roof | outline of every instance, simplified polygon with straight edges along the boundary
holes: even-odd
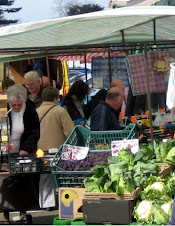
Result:
[[[127,5],[128,6],[150,6],[160,1],[161,0],[132,0],[128,2]]]
[[[127,7],[110,10],[108,10],[74,16],[66,17],[44,21],[20,24],[0,28],[0,61],[5,61],[3,62],[11,61],[22,58],[22,59],[35,58],[47,55],[55,56],[59,53],[74,52],[83,51],[88,48],[102,47],[121,46],[126,46],[131,43],[135,45],[139,43],[148,43],[153,44],[169,42],[175,42],[175,31],[174,27],[175,21],[175,6],[138,6],[136,7]]]

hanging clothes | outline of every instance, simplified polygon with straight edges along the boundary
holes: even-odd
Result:
[[[92,58],[92,74],[95,88],[103,88],[108,89],[110,88],[109,69],[109,60],[108,58],[98,57],[94,57],[96,58]],[[122,81],[124,83],[125,87],[129,87],[129,83],[127,70],[125,62],[126,57],[125,56],[117,57],[119,56],[115,57],[111,57],[110,61],[111,63],[111,72],[112,76],[111,79],[113,80],[117,79]]]
[[[168,87],[166,100],[166,104],[169,109],[172,109],[175,105],[175,63],[171,63],[170,66],[171,70],[170,68],[170,75],[168,83]]]
[[[131,79],[132,87],[131,85],[132,89],[133,95],[137,95],[146,94],[147,92],[147,86],[145,68],[145,62],[144,55],[143,53],[141,54],[133,55],[129,55],[128,57],[128,61]],[[148,62],[148,71],[150,82],[150,93],[157,93],[164,92],[165,90],[165,82],[163,74],[161,73],[156,72],[152,70],[152,65],[154,64],[155,60],[155,54],[151,52],[149,52],[148,54],[147,52]]]

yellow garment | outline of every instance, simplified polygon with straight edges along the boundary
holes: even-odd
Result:
[[[156,60],[152,68],[154,71],[159,72],[164,72],[168,70],[169,69],[167,64],[164,58],[160,58]]]
[[[66,60],[63,60],[62,62],[63,76],[63,96],[64,96],[68,93],[70,86],[68,73],[68,69],[67,65]]]

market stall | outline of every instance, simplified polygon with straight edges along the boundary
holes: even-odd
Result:
[[[115,154],[119,152],[118,156],[112,156],[110,147],[112,141],[121,141],[124,143],[123,139],[127,139],[131,142],[136,139],[135,125],[130,124],[125,131],[114,132],[115,136],[111,136],[112,132],[108,133],[104,132],[101,134],[88,131],[81,131],[86,128],[75,129],[62,147],[58,151],[54,159],[51,164],[52,171],[57,187],[61,185],[70,187],[75,186],[85,186],[87,190],[83,197],[80,194],[80,203],[85,202],[84,206],[87,207],[83,211],[85,221],[88,223],[100,223],[129,224],[133,222],[132,214],[134,210],[135,219],[140,223],[155,223],[164,224],[169,219],[172,205],[172,200],[170,196],[173,194],[174,181],[173,176],[169,174],[172,169],[173,161],[170,157],[173,151],[174,141],[169,141],[163,145],[169,145],[169,148],[166,147],[166,153],[162,153],[162,149],[163,143],[158,144],[156,143],[152,146],[148,144],[138,147],[138,142],[132,145],[137,147],[137,152],[125,152],[118,149],[113,151]],[[128,56],[129,51],[143,50],[142,58],[143,64],[142,76],[146,85],[144,91],[147,95],[148,101],[148,113],[150,132],[150,140],[153,145],[153,130],[150,92],[152,92],[150,83],[149,64],[149,58],[150,50],[171,49],[175,47],[174,31],[175,13],[174,7],[128,7],[120,9],[111,10],[63,18],[40,22],[31,23],[0,28],[0,62],[8,62],[23,59],[32,59],[44,56],[54,57],[63,54],[83,53],[86,61],[86,53],[94,52],[96,48],[101,49],[101,52],[107,51],[109,55],[115,50],[126,52]],[[94,151],[96,156],[101,153],[105,156],[107,162],[111,161],[108,168],[104,168],[96,163],[96,170],[83,169],[83,172],[74,169],[70,170],[63,169],[62,162],[67,160],[62,159],[62,153],[70,153],[74,149],[76,153],[79,153],[80,145],[89,157]],[[115,217],[115,213],[111,214],[113,218],[103,219],[98,211],[96,215],[98,219],[93,219],[92,212],[88,212],[93,208],[88,201],[92,199],[93,206],[95,200],[101,203],[104,208],[113,201],[114,208],[120,209],[120,206],[123,205],[120,216]],[[60,194],[60,199],[64,200],[62,207],[68,207],[73,205],[78,193],[74,190],[68,189]],[[160,217],[160,206],[154,201],[155,207],[152,203],[151,197],[148,195],[155,191],[155,197],[160,200],[160,195],[166,198],[159,204],[164,205],[168,204],[170,208],[163,214],[163,218]],[[136,209],[146,199],[150,215],[145,217]],[[126,162],[120,162],[121,166],[120,171],[121,175],[111,180],[106,176],[113,175],[112,170],[118,164],[121,159]],[[163,186],[162,191],[156,192],[151,185],[157,182]],[[70,215],[65,217],[65,212],[62,219],[74,219],[74,212],[77,212],[81,205],[72,211]],[[105,172],[110,172],[110,174],[103,175],[107,181],[100,177],[100,171]],[[77,138],[82,140],[80,143],[73,143]],[[90,183],[95,190],[89,189],[88,183]],[[143,164],[144,173],[136,170],[141,170]],[[140,198],[140,202],[136,203],[136,198]],[[129,164],[126,157],[128,155],[130,160]],[[73,144],[74,148],[66,147]],[[141,188],[144,193],[139,193]],[[159,158],[162,154],[165,158]],[[93,207],[98,210],[99,206]],[[168,191],[165,187],[171,188]],[[124,159],[122,159],[122,152],[124,156]],[[171,180],[171,184],[166,183]],[[122,215],[122,220],[118,221]],[[124,174],[127,170],[128,174]],[[116,182],[120,182],[121,186]],[[107,196],[103,195],[107,192]],[[104,199],[108,199],[108,203]],[[130,138],[130,133],[133,133]],[[147,185],[152,188],[147,188]]]

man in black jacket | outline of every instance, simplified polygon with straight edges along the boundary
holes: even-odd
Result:
[[[107,93],[107,90],[105,89],[101,89],[101,90],[97,92],[95,96],[92,97],[92,98],[87,104],[83,105],[83,109],[85,116],[86,119],[88,119],[91,115],[93,111],[94,110],[101,100],[105,101]],[[125,87],[122,81],[120,80],[113,80],[110,85],[110,88],[116,87],[120,88],[124,93]],[[117,114],[117,118],[119,115],[119,111]]]
[[[121,106],[124,99],[124,94],[123,90],[117,87],[114,87],[107,91],[106,100],[104,101],[102,100],[97,106],[92,113],[91,118],[91,130],[96,131],[116,130],[120,130],[121,129],[120,125],[116,116],[116,112]]]

